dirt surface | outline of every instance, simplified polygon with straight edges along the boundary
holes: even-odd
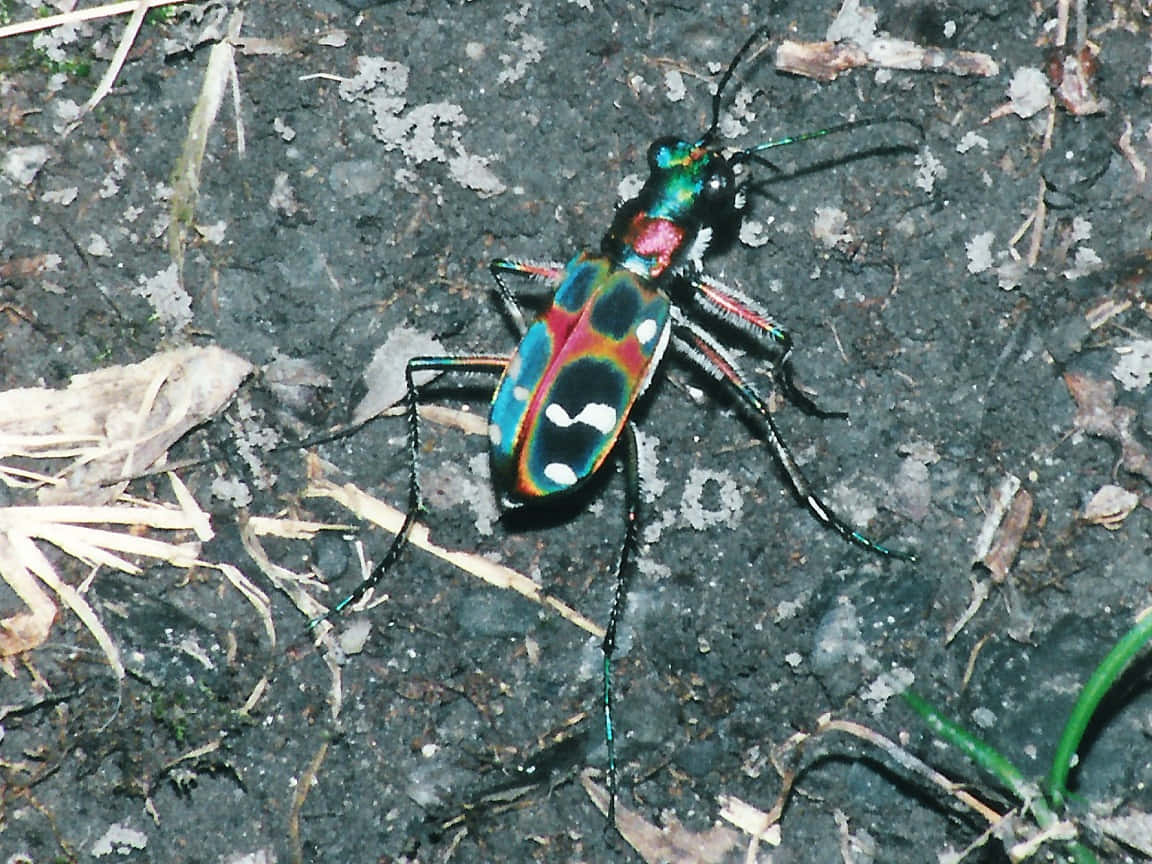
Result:
[[[406,327],[454,352],[509,352],[515,343],[485,268],[496,255],[559,261],[600,242],[625,178],[643,176],[647,145],[660,134],[698,135],[709,123],[710,85],[756,26],[771,24],[771,40],[822,40],[837,11],[832,3],[272,3],[178,7],[145,23],[112,92],[64,138],[62,129],[102,75],[127,18],[83,24],[71,42],[0,41],[0,388],[65,386],[71,376],[185,345],[221,345],[261,368],[220,418],[184,438],[170,458],[208,460],[179,472],[217,531],[201,557],[234,564],[271,595],[275,647],[248,602],[213,571],[152,567],[137,577],[99,569],[86,592],[130,671],[119,685],[86,629],[64,612],[45,646],[12,660],[0,682],[0,861],[90,861],[115,848],[117,861],[639,861],[622,839],[610,840],[577,772],[603,768],[598,641],[557,614],[411,549],[382,586],[387,602],[336,621],[340,631],[370,621],[366,643],[342,665],[342,706],[334,719],[331,671],[306,634],[306,616],[264,578],[239,542],[249,514],[357,522],[336,504],[306,498],[306,453],[271,449],[349,421],[374,352]],[[735,147],[862,117],[914,119],[924,133],[893,123],[773,151],[751,195],[749,239],[706,261],[708,271],[757,298],[795,334],[795,380],[823,406],[849,412],[850,420],[811,418],[781,400],[775,417],[817,491],[869,535],[920,555],[918,565],[885,560],[845,543],[797,505],[753,431],[708,381],[671,359],[638,412],[646,454],[645,544],[624,622],[616,670],[623,805],[651,823],[708,831],[726,794],[768,811],[782,787],[770,755],[829,711],[899,740],[1005,812],[1013,803],[961,755],[940,748],[895,692],[909,684],[1040,778],[1079,685],[1148,601],[1152,577],[1152,449],[1149,29],[1136,4],[1090,4],[1087,23],[1096,55],[1087,93],[1047,98],[1056,32],[1054,5],[985,1],[880,5],[879,29],[914,43],[989,54],[997,76],[856,68],[827,83],[774,72],[772,50],[739,69],[724,110],[744,125]],[[611,472],[574,511],[510,526],[494,520],[484,439],[429,421],[421,450],[433,542],[505,563],[601,625],[607,620],[622,527],[623,483]],[[762,840],[758,861],[926,862],[976,841],[986,823],[852,739],[831,734],[808,754],[775,850]],[[1083,807],[1120,815],[1152,808],[1152,703],[1144,664],[1098,721],[1076,776]],[[239,102],[228,87],[207,144],[179,282],[167,238],[174,176],[213,47],[237,10],[244,14],[234,57]],[[402,506],[406,498],[405,422],[394,416],[315,448],[326,476]],[[330,581],[329,603],[359,579],[354,538],[378,561],[389,537],[365,524],[358,533],[264,544],[275,563]],[[972,564],[995,491],[1011,475],[1031,497],[1019,554],[1005,573]],[[1081,518],[1093,494],[1110,483],[1135,494],[1135,509],[1109,529]],[[488,381],[439,384],[430,401],[483,414]],[[548,776],[506,807],[484,797],[527,765]],[[1007,110],[1009,83],[1041,79],[1041,103],[1029,119]],[[129,487],[139,499],[170,500],[169,484],[155,476]],[[44,546],[71,583],[90,570]],[[0,486],[0,505],[35,503],[29,491]],[[0,6],[11,21],[35,18],[34,8],[11,1]],[[964,860],[1007,861],[996,842]],[[269,685],[248,713],[237,713],[263,675]],[[749,837],[740,838],[720,859],[743,860]],[[1144,860],[1106,845],[1103,860]],[[0,588],[0,609],[20,609],[16,596]],[[745,358],[765,389],[767,365]]]

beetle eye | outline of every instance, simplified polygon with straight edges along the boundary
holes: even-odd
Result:
[[[675,137],[667,136],[655,140],[649,147],[647,157],[650,172],[665,171],[675,166],[683,157],[684,143]]]
[[[702,191],[703,196],[712,201],[722,201],[732,196],[731,191],[735,181],[730,167],[723,163],[715,166],[705,179]]]

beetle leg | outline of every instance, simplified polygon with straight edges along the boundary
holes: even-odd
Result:
[[[774,375],[784,395],[805,413],[822,418],[846,418],[848,413],[820,408],[814,401],[794,385],[790,361],[792,346],[791,334],[761,307],[756,301],[744,294],[702,274],[697,274],[689,280],[692,290],[691,296],[697,309],[729,324],[761,345],[779,353],[779,358],[774,364]]]
[[[847,541],[886,557],[915,561],[915,554],[892,549],[867,537],[836,514],[816,495],[782,437],[771,415],[766,402],[748,382],[728,352],[700,328],[679,315],[673,333],[673,345],[683,355],[705,372],[725,385],[750,414],[762,425],[770,451],[784,472],[795,495],[818,521],[840,534]]]
[[[503,279],[503,274],[512,273],[520,276],[542,280],[553,289],[559,286],[564,277],[565,265],[555,262],[534,262],[511,259],[495,259],[490,262],[489,269],[497,285],[497,292],[505,308],[517,331],[517,335],[522,337],[527,328],[524,312],[518,301]]]
[[[407,510],[404,521],[385,555],[368,576],[349,594],[324,613],[309,622],[309,629],[315,628],[320,622],[330,619],[358,601],[381,580],[387,571],[396,563],[407,544],[410,533],[423,506],[419,475],[418,458],[420,443],[418,404],[421,385],[415,384],[414,375],[423,372],[446,372],[453,371],[502,373],[509,362],[507,356],[473,354],[474,355],[412,357],[408,361],[405,370],[409,465],[409,490]]]
[[[617,626],[626,606],[628,591],[638,547],[640,498],[640,483],[636,435],[633,423],[629,421],[622,428],[618,446],[625,476],[625,508],[626,530],[616,574],[616,585],[611,609],[602,644],[603,664],[603,703],[605,738],[608,753],[607,766],[607,782],[609,801],[607,817],[608,825],[615,828],[615,809],[618,781],[613,713],[613,696],[611,686],[611,664],[616,645]]]

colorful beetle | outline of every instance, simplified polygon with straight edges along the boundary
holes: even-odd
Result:
[[[625,467],[626,532],[616,573],[616,587],[603,643],[603,710],[608,758],[609,822],[613,825],[617,782],[611,665],[638,540],[640,487],[635,431],[628,415],[650,382],[669,346],[724,385],[762,427],[768,445],[795,493],[814,517],[850,542],[884,556],[914,561],[915,557],[872,541],[833,513],[812,490],[779,433],[764,398],[750,385],[729,353],[691,313],[730,323],[775,354],[776,381],[788,397],[808,412],[830,417],[792,385],[787,365],[792,339],[755,301],[702,273],[701,261],[717,231],[730,228],[740,220],[744,200],[732,169],[768,149],[884,121],[855,121],[796,136],[772,140],[725,156],[715,146],[722,93],[748,48],[767,31],[761,27],[732,59],[713,96],[711,126],[695,143],[670,136],[656,140],[648,150],[649,177],[637,195],[619,206],[598,254],[583,251],[566,264],[497,259],[490,266],[500,296],[522,338],[512,357],[483,354],[411,358],[406,367],[410,478],[408,515],[387,553],[365,581],[314,624],[346,609],[377,583],[400,556],[422,505],[417,462],[419,443],[416,373],[455,371],[500,373],[489,416],[491,482],[504,509],[513,509],[577,491],[615,453]],[[545,281],[555,289],[550,307],[530,326],[503,277],[509,273]]]

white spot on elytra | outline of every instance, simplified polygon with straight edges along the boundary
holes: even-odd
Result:
[[[502,439],[502,433],[498,424],[494,423],[488,425],[488,435],[490,442],[493,446],[500,446]]]
[[[566,428],[576,423],[581,423],[592,426],[602,434],[607,435],[616,427],[617,413],[613,407],[600,403],[587,403],[576,417],[571,417],[562,406],[556,403],[550,403],[545,410],[545,416],[555,425],[562,428]]]
[[[530,397],[530,391],[526,388],[522,386],[516,386],[513,390],[513,397],[518,401],[524,402]]]
[[[575,484],[577,480],[577,476],[571,467],[562,463],[549,463],[544,469],[544,475],[555,484],[566,487]]]
[[[636,335],[641,345],[647,346],[657,334],[658,330],[658,325],[654,319],[649,318],[643,321],[636,329]]]

